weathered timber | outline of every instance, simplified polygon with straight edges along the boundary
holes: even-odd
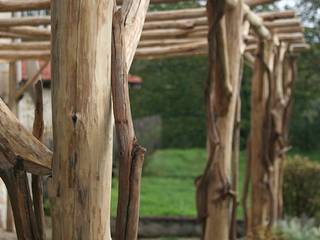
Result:
[[[250,165],[251,187],[251,206],[246,216],[248,216],[247,237],[257,237],[260,231],[265,230],[270,230],[273,217],[272,205],[274,201],[273,189],[271,180],[272,168],[273,163],[270,157],[270,141],[272,129],[271,114],[272,103],[271,100],[271,91],[274,80],[273,76],[275,51],[274,45],[272,41],[261,41],[259,44],[259,48],[254,69],[255,69],[252,84],[252,94],[251,101],[252,105],[250,139]]]
[[[46,175],[51,173],[51,169],[52,155],[51,151],[41,143],[28,131],[20,124],[18,120],[1,99],[0,100],[0,148],[9,163],[10,167],[19,166],[19,168],[38,175]]]
[[[20,11],[33,10],[43,9],[50,8],[50,0],[27,0],[29,1],[21,0],[0,0],[0,12]]]
[[[140,1],[125,1],[121,8],[124,23],[123,35],[124,33],[126,56],[126,60],[128,68],[127,70],[129,71],[132,62],[139,42],[146,16],[150,0],[142,0]]]
[[[113,20],[112,61],[112,91],[115,121],[118,142],[119,162],[119,184],[116,229],[116,240],[126,240],[137,239],[138,234],[139,212],[140,188],[141,176],[144,157],[145,149],[140,146],[135,136],[131,112],[128,82],[128,74],[131,63],[137,47],[142,30],[147,9],[149,4],[149,0],[138,2],[143,7],[138,7],[138,11],[133,1],[127,1],[127,5],[115,12]],[[133,23],[131,28],[127,26],[128,17],[133,10],[135,18],[128,20]],[[129,40],[134,42],[130,45],[126,44]]]
[[[49,182],[49,194],[52,206],[51,211],[53,222],[53,240],[71,240],[88,239],[101,240],[110,239],[110,207],[111,193],[113,130],[113,120],[111,90],[111,41],[113,6],[113,1],[106,0],[94,1],[62,0],[54,0],[52,4],[52,68],[53,132],[54,152],[53,175]]]
[[[23,163],[19,161],[19,164],[14,168],[4,170],[0,169],[0,176],[3,180],[8,190],[8,194],[10,198],[10,202],[12,207],[15,224],[18,240],[41,240],[39,234],[35,216],[33,209],[31,196],[29,186],[27,175],[24,169]],[[23,166],[19,166],[20,163]]]
[[[31,85],[35,82],[41,79],[41,74],[46,67],[47,67],[50,62],[48,60],[46,63],[42,65],[40,69],[37,70],[37,72],[35,72],[35,75],[28,79],[26,83],[17,91],[16,96],[17,101]]]
[[[38,227],[40,240],[46,240],[45,227],[45,217],[43,201],[44,200],[43,195],[43,181],[41,176],[32,175],[32,190],[33,204],[36,221]],[[35,85],[35,110],[33,128],[33,135],[40,141],[42,141],[44,129],[43,110],[43,93],[42,82],[43,81],[39,80]]]
[[[6,18],[1,18],[0,21],[0,28],[6,27],[21,26],[31,26],[46,25],[50,25],[51,21],[50,16],[35,16],[37,17],[31,16],[33,17],[24,17]]]
[[[238,97],[239,78],[241,57],[241,52],[239,46],[241,41],[242,27],[242,21],[238,20],[243,18],[242,1],[238,2],[236,7],[225,11],[225,1],[208,1],[207,6],[209,21],[209,32],[208,36],[209,48],[209,76],[207,81],[205,94],[206,98],[206,110],[208,134],[208,162],[203,176],[198,179],[197,184],[197,194],[198,216],[203,223],[204,229],[203,239],[214,239],[225,240],[230,239],[230,202],[235,196],[235,192],[231,185],[231,158],[234,123],[236,112],[236,105]],[[233,41],[227,41],[227,39],[233,39]]]

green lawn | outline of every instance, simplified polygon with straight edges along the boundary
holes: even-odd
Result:
[[[141,193],[141,207],[140,212],[141,216],[196,216],[195,201],[195,194],[194,179],[202,173],[206,162],[206,151],[203,149],[169,149],[167,150],[160,150],[156,152],[150,157],[146,161],[143,175]],[[245,169],[245,152],[241,152],[240,157],[239,192],[241,195]],[[117,181],[113,179],[112,200],[112,213],[115,217],[116,210],[117,188]],[[305,155],[320,162],[320,155],[318,151],[313,153],[299,153],[301,155]],[[242,208],[238,207],[238,216],[242,218]],[[298,154],[296,150],[288,155]]]

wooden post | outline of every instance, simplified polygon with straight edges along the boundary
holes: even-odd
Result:
[[[203,176],[197,182],[197,196],[198,216],[203,221],[204,231],[203,238],[207,240],[230,240],[230,213],[231,202],[235,197],[235,189],[232,189],[231,178],[231,169],[232,147],[234,132],[234,124],[236,116],[236,108],[238,97],[240,80],[241,52],[240,45],[241,45],[243,13],[242,8],[242,1],[237,1],[234,7],[226,7],[226,1],[218,0],[209,0],[207,6],[209,29],[208,39],[209,47],[209,75],[206,86],[206,109],[208,133],[208,162]]]
[[[126,1],[119,10],[115,10],[113,21],[112,58],[112,93],[117,137],[118,141],[119,159],[119,184],[116,226],[116,234],[115,238],[118,240],[126,240],[137,239],[138,235],[140,188],[142,169],[144,158],[145,149],[139,145],[135,134],[131,112],[128,81],[128,73],[139,41],[148,7],[150,0],[144,0],[140,1]]]
[[[272,40],[262,40],[260,41],[254,68],[254,75],[252,80],[251,115],[251,124],[249,154],[250,160],[249,173],[252,179],[251,192],[251,207],[246,215],[248,216],[247,227],[248,230],[247,235],[248,238],[256,236],[260,231],[269,230],[272,226],[274,198],[272,181],[273,167],[273,160],[270,153],[271,151],[270,141],[272,132],[272,122],[271,118],[272,102],[271,93],[274,80],[273,76],[274,58],[274,45]]]
[[[52,59],[53,105],[53,126],[54,146],[53,177],[50,183],[50,194],[52,206],[53,240],[71,240],[88,239],[101,240],[110,239],[110,204],[111,194],[113,119],[111,92],[111,41],[113,6],[113,1],[106,0],[96,1],[61,0],[52,1]]]
[[[32,203],[28,180],[26,172],[23,168],[23,163],[15,156],[13,156],[9,152],[9,146],[13,147],[11,139],[7,138],[5,139],[7,146],[2,145],[3,157],[8,159],[10,154],[12,157],[11,161],[17,161],[15,166],[0,170],[0,175],[6,185],[11,204],[8,204],[8,211],[7,228],[10,227],[12,232],[13,230],[12,219],[10,211],[12,206],[13,215],[18,239],[21,240],[25,240],[29,239],[40,240],[38,229],[34,212],[32,207]],[[16,100],[16,94],[17,74],[16,63],[10,63],[9,72],[10,72],[9,77],[10,81],[9,86],[9,97],[8,106],[15,112],[17,111]],[[23,137],[19,134],[20,142],[23,142]],[[4,123],[3,127],[13,126],[9,124],[6,126]],[[12,132],[16,129],[9,127]],[[5,128],[0,131],[5,133]],[[2,113],[5,113],[5,109],[2,109]],[[15,146],[17,150],[20,146]],[[4,117],[1,121],[5,122]],[[13,124],[13,121],[9,122]]]
[[[285,151],[289,149],[289,129],[290,119],[292,114],[293,100],[294,85],[297,75],[297,58],[287,53],[284,62],[284,67],[283,71],[284,71],[283,77],[284,89],[284,94],[286,101],[283,118],[283,142],[282,158],[286,158]],[[284,165],[282,160],[281,162],[279,172],[279,184],[278,195],[277,218],[280,219],[284,217],[283,208],[283,179]]]
[[[14,97],[15,95],[18,81],[17,76],[17,72],[16,63],[14,62],[10,62],[9,65],[9,77],[8,82],[9,80],[8,99],[8,105],[11,111],[17,115],[18,108],[16,98]],[[6,226],[6,230],[9,232],[14,232],[14,221],[13,217],[12,208],[10,201],[9,195],[8,194],[7,201],[7,213]]]
[[[46,239],[45,228],[45,217],[43,201],[43,181],[42,176],[34,175],[33,173],[32,178],[32,189],[33,205],[37,223],[39,231],[40,239],[44,240]],[[35,109],[33,129],[33,135],[40,141],[42,141],[44,129],[43,110],[43,91],[42,82],[40,79],[35,85],[35,99],[34,97],[35,105]]]

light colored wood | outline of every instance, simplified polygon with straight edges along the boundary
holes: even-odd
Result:
[[[125,28],[123,33],[125,41],[126,48],[126,52],[128,71],[129,71],[131,65],[139,42],[146,16],[150,0],[141,0],[139,1],[125,1],[121,9],[121,13]]]
[[[29,1],[23,0],[0,0],[0,12],[18,11],[35,10],[42,9],[46,9],[50,8],[50,0],[27,0]]]
[[[24,93],[29,87],[37,81],[40,80],[41,74],[46,67],[47,67],[50,62],[48,60],[46,63],[42,65],[40,69],[33,75],[35,76],[30,77],[27,81],[16,93],[16,99],[18,100]]]
[[[139,48],[136,53],[136,58],[141,58],[151,56],[160,56],[170,54],[186,52],[204,48],[208,45],[206,41],[201,41],[196,43],[192,42],[193,43],[187,43],[174,46],[161,47]]]
[[[264,26],[264,22],[263,21],[259,16],[253,13],[247,5],[242,6],[244,10],[244,14],[246,18],[250,23],[253,28],[254,28],[256,33],[261,37],[266,38],[264,39],[269,39],[271,38],[271,34],[268,29]]]
[[[43,50],[51,50],[51,43],[49,42],[43,41],[39,41],[37,42],[27,42],[9,43],[0,43],[0,51],[5,50],[23,50],[27,51],[34,50],[38,51]]]
[[[266,230],[270,230],[272,226],[272,206],[269,205],[272,203],[273,196],[271,179],[272,165],[271,160],[269,156],[270,146],[269,142],[271,131],[270,111],[272,106],[270,100],[272,86],[274,85],[274,80],[273,76],[274,72],[275,46],[272,40],[259,42],[259,46],[254,67],[254,74],[252,82],[252,91],[251,104],[252,108],[251,115],[250,144],[249,152],[250,160],[250,175],[252,179],[251,186],[251,206],[246,215],[248,215],[248,228],[247,235],[248,239],[254,239]]]
[[[258,16],[262,18],[263,18],[264,21],[272,21],[285,18],[295,18],[296,16],[296,12],[293,10],[285,10],[281,11],[273,11],[261,12],[257,13]]]
[[[225,11],[224,5],[223,1],[208,1],[207,7],[209,19],[209,32],[208,36],[209,48],[209,76],[207,81],[205,93],[208,136],[207,144],[208,148],[208,162],[203,176],[197,182],[197,196],[198,216],[203,223],[204,229],[203,239],[208,240],[230,240],[230,218],[231,209],[230,203],[235,196],[235,192],[231,187],[231,161],[232,143],[238,93],[241,56],[241,52],[239,47],[242,39],[242,22],[243,18],[242,1],[240,1],[236,7]],[[233,42],[228,40],[233,38]]]
[[[280,19],[272,21],[265,21],[264,24],[267,28],[271,28],[288,27],[297,27],[301,26],[301,20],[297,18],[291,18],[287,19]]]
[[[20,124],[18,120],[1,99],[0,100],[0,135],[1,149],[5,156],[8,162],[6,164],[8,167],[13,166],[18,166],[23,169],[29,172],[40,175],[47,175],[51,173],[52,154],[50,150],[41,143],[29,132]]]
[[[148,30],[142,32],[141,36],[141,40],[158,39],[163,38],[161,39],[168,38],[185,38],[187,37],[192,38],[201,36],[205,36],[207,35],[208,27],[206,26],[198,26],[191,29],[179,29],[175,28],[171,29]]]
[[[191,8],[189,9],[173,10],[159,11],[153,12],[149,12],[146,17],[146,22],[151,21],[156,21],[163,20],[168,21],[166,20],[183,19],[198,18],[206,16],[206,12],[205,8]]]
[[[190,43],[197,43],[202,41],[206,41],[206,39],[204,38],[195,38],[191,39],[185,38],[181,38],[183,39],[170,39],[148,40],[140,41],[138,46],[138,50],[144,48],[148,47],[152,47],[173,46],[181,44]]]
[[[309,50],[311,48],[309,44],[303,43],[298,44],[300,43],[296,44],[291,44],[290,47],[290,52],[297,52]]]
[[[0,18],[0,28],[6,27],[19,26],[27,26],[46,25],[50,25],[51,21],[50,16],[39,16],[35,17],[25,17],[7,18]]]
[[[128,71],[126,62],[125,31],[125,22],[121,11],[117,11],[114,15],[113,22],[112,63],[112,95],[114,110],[115,123],[118,142],[118,149],[120,154],[118,155],[119,169],[118,205],[117,206],[116,232],[115,237],[118,240],[137,239],[138,234],[140,190],[142,167],[144,160],[145,149],[140,146],[135,135],[131,111],[129,91],[128,80]]]
[[[207,17],[200,17],[198,18],[187,19],[171,20],[153,21],[149,21],[144,24],[144,30],[167,29],[170,28],[187,29],[194,28],[192,27],[198,26],[207,25]]]
[[[111,91],[111,41],[113,6],[113,1],[106,0],[94,1],[62,0],[54,0],[52,4],[52,70],[53,130],[54,152],[53,177],[49,182],[49,193],[51,201],[51,214],[53,221],[53,240],[73,240],[86,239],[102,240],[111,239],[110,230],[110,212],[113,138],[113,117]]]
[[[37,60],[46,60],[50,59],[50,51],[35,51],[37,50],[31,51],[14,51],[16,50],[10,51],[10,50],[8,51],[0,51],[0,59],[5,60],[11,61],[20,60],[32,59]]]
[[[30,26],[17,26],[13,27],[5,28],[0,28],[0,31],[2,31],[15,34],[20,34],[24,36],[27,36],[31,38],[39,38],[50,39],[51,31],[48,29],[38,27]]]

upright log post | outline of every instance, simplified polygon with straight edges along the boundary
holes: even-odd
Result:
[[[209,25],[208,41],[209,45],[209,74],[206,86],[205,94],[206,100],[206,110],[208,134],[208,162],[203,176],[198,179],[197,184],[197,198],[198,216],[203,223],[203,239],[209,240],[230,240],[230,214],[231,200],[235,198],[235,189],[232,189],[231,168],[232,148],[234,132],[234,126],[236,115],[236,107],[238,98],[240,79],[241,54],[242,20],[243,20],[242,1],[236,1],[233,7],[227,6],[227,1],[221,0],[209,0],[207,4],[208,19]]]
[[[135,134],[131,112],[128,79],[128,73],[139,41],[148,7],[150,0],[143,0],[141,1],[126,1],[121,8],[115,11],[113,22],[112,57],[112,92],[116,130],[118,142],[119,162],[119,184],[117,213],[116,226],[116,234],[115,238],[118,240],[133,240],[138,238],[139,209],[141,176],[143,166],[145,149],[139,145]]]
[[[10,62],[9,65],[9,78],[8,101],[8,106],[12,112],[13,112],[16,116],[18,111],[17,102],[15,96],[18,81],[17,76],[17,72],[16,63],[14,62]],[[10,201],[9,195],[8,194],[7,201],[7,211],[6,226],[6,230],[9,232],[14,232],[14,222],[12,208]]]
[[[283,71],[284,94],[286,101],[284,112],[282,117],[283,125],[283,132],[282,134],[283,140],[282,158],[286,159],[285,153],[289,148],[289,129],[290,119],[292,114],[293,100],[294,85],[297,75],[297,60],[296,56],[292,56],[287,52],[285,58],[283,67],[284,67]],[[280,164],[279,171],[279,184],[278,195],[277,218],[280,219],[283,217],[283,187],[284,161],[282,160]]]
[[[272,131],[272,121],[271,117],[272,103],[271,93],[274,82],[273,74],[274,62],[274,45],[272,40],[260,40],[259,46],[254,67],[254,75],[252,80],[251,115],[251,124],[249,153],[250,163],[247,174],[251,175],[251,206],[246,214],[248,216],[247,227],[247,238],[256,236],[262,231],[270,229],[274,218],[273,213],[274,199],[273,184],[272,179],[274,162],[271,156],[271,149],[270,142]]]
[[[110,203],[111,195],[113,120],[111,93],[111,41],[113,6],[113,1],[106,0],[94,1],[62,0],[52,1],[52,58],[53,104],[53,128],[54,146],[53,177],[49,187],[52,206],[53,230],[53,240],[72,240],[87,239],[102,240],[111,239],[110,228]]]
[[[45,228],[45,217],[43,201],[43,181],[42,176],[32,175],[32,187],[33,205],[37,223],[39,231],[40,239],[44,240],[46,239]],[[43,89],[41,79],[35,85],[35,110],[33,128],[33,135],[40,141],[42,141],[44,129],[43,110]]]
[[[11,203],[8,207],[12,206],[13,215],[18,239],[21,240],[26,240],[30,239],[37,240],[41,240],[40,237],[33,208],[30,190],[27,176],[26,172],[23,168],[23,162],[16,157],[11,156],[16,160],[16,164],[13,168],[12,166],[0,170],[0,176],[3,180],[7,188]],[[17,111],[16,98],[16,90],[17,78],[16,63],[10,63],[9,71],[10,71],[9,97],[8,106],[15,112]],[[2,145],[1,147],[4,154],[2,158],[8,158],[11,154],[6,151],[5,146]],[[5,139],[6,142],[10,144],[11,139]],[[21,144],[23,138],[20,134],[20,138]],[[11,224],[9,219],[7,219],[7,224]],[[2,128],[9,127],[2,124]],[[16,130],[13,128],[9,128],[13,131]],[[3,108],[2,111],[6,111]],[[16,146],[17,149],[20,146]],[[8,209],[9,211],[12,209]]]

